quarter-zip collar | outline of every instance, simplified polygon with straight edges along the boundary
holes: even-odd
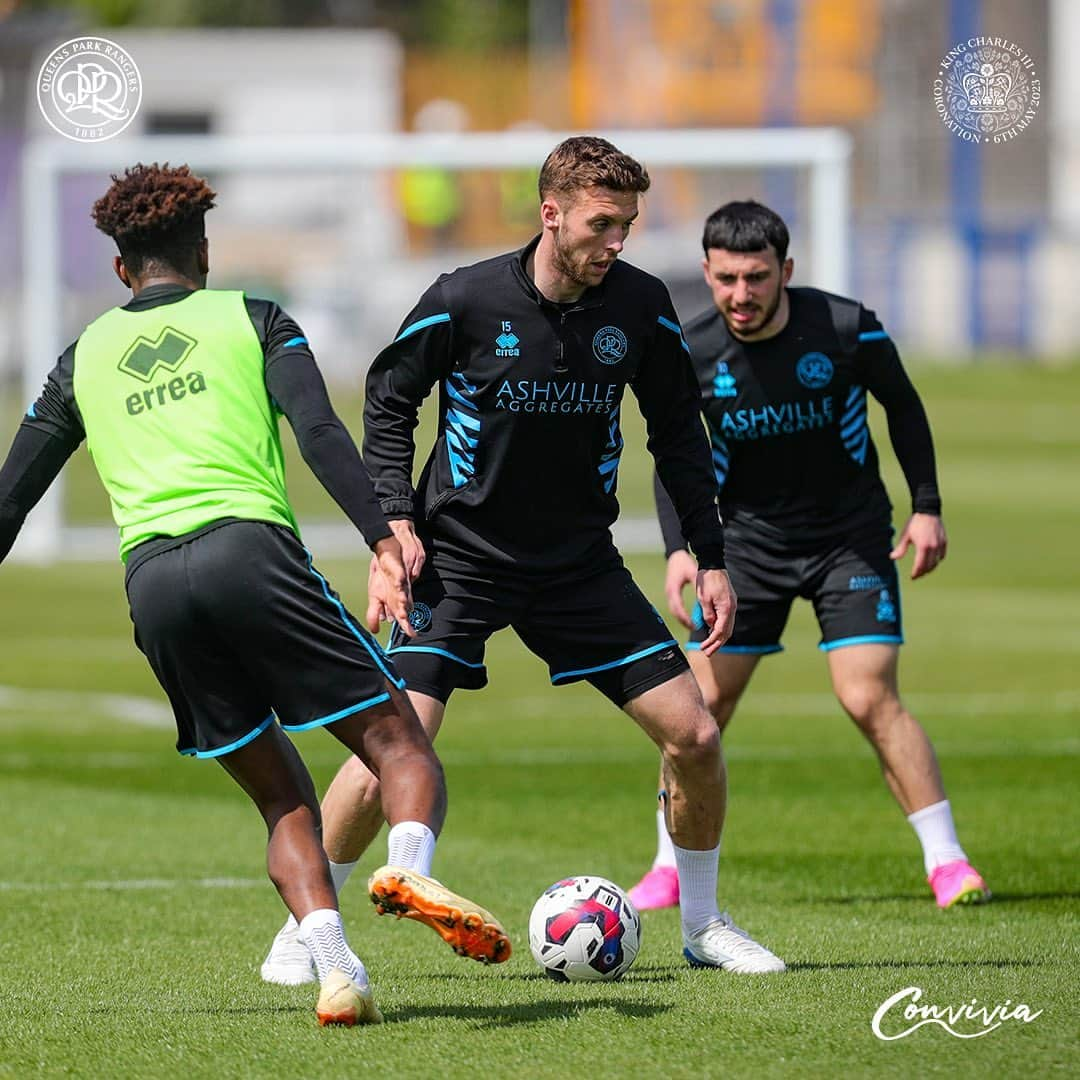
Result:
[[[604,290],[607,283],[607,275],[599,285],[588,287],[573,307],[565,308],[544,296],[538,289],[526,269],[528,259],[537,248],[542,234],[537,234],[527,245],[515,253],[511,263],[512,272],[518,284],[537,305],[557,310],[564,314],[573,311],[599,307],[604,302]]]

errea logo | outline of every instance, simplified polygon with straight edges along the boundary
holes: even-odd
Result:
[[[519,338],[513,333],[511,321],[502,321],[500,333],[496,339],[496,346],[495,355],[499,357],[520,357]]]
[[[154,341],[141,335],[129,346],[119,364],[119,370],[147,384],[161,371],[172,373],[177,371],[198,343],[195,339],[171,327],[165,327]],[[189,371],[184,376],[178,375],[130,395],[124,400],[127,414],[134,416],[208,389],[203,372]]]

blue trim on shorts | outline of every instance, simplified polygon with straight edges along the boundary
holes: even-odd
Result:
[[[294,725],[280,724],[283,730],[291,732],[299,732],[326,725],[374,706],[390,699],[390,694],[386,691],[374,697],[326,716],[302,724]]]
[[[343,605],[340,600],[332,595],[327,580],[314,568],[312,556],[309,550],[305,546],[304,550],[307,557],[309,571],[320,581],[325,596],[337,609],[345,625],[369,653],[386,678],[399,690],[405,688],[405,680],[394,675],[384,662],[386,655],[378,644],[374,641],[375,649],[372,644],[357,628],[349,618]]]
[[[259,726],[246,735],[223,747],[205,751],[192,748],[178,751],[185,756],[192,756],[199,759],[215,758],[223,756],[240,748],[249,743],[264,732],[276,719],[275,714],[271,713]]]
[[[784,646],[777,644],[773,645],[753,646],[720,646],[719,652],[728,654],[767,655],[784,651]],[[701,651],[701,642],[689,642],[683,647],[688,651]]]
[[[388,656],[401,652],[412,652],[433,654],[443,656],[472,669],[481,669],[485,666],[482,661],[478,663],[468,661],[445,650],[434,647],[416,646],[400,646],[386,650]]]
[[[902,645],[905,641],[901,635],[861,635],[838,639],[828,642],[821,642],[818,646],[819,650],[827,652],[838,648],[856,645],[877,643]]]
[[[553,685],[559,680],[598,672],[625,665],[664,649],[673,646],[678,648],[678,644],[674,639],[670,639],[615,661],[593,667],[555,674],[550,677]]]

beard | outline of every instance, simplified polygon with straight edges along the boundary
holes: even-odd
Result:
[[[589,287],[592,283],[586,276],[587,257],[581,258],[575,263],[575,252],[571,246],[562,242],[558,232],[554,237],[553,267],[559,274],[583,288]]]
[[[756,325],[737,327],[728,322],[729,331],[737,337],[757,333],[769,324],[777,313],[782,298],[784,285],[780,284],[768,307],[765,308],[762,316]]]

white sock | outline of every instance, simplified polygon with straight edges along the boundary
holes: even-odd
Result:
[[[331,876],[336,893],[340,896],[341,892],[349,877],[358,864],[358,861],[339,863],[329,860],[329,867]]]
[[[320,982],[324,982],[332,970],[339,969],[363,987],[368,986],[368,978],[365,967],[348,946],[345,936],[340,913],[332,909],[317,909],[308,914],[299,924],[299,938],[313,954]]]
[[[676,862],[674,846],[668,831],[665,814],[666,798],[666,791],[659,794],[660,806],[657,812],[657,851],[653,863],[653,869],[660,867],[676,867]]]
[[[928,876],[936,867],[949,862],[959,860],[967,861],[967,857],[957,838],[949,800],[944,800],[925,807],[909,815],[907,819],[916,832],[923,849],[924,864]]]
[[[692,850],[673,845],[680,889],[680,912],[684,932],[693,933],[719,917],[717,898],[718,864],[720,844],[710,850]]]
[[[430,828],[421,822],[407,821],[398,823],[390,829],[388,837],[388,865],[411,869],[424,876],[430,876],[436,841],[436,837]]]

